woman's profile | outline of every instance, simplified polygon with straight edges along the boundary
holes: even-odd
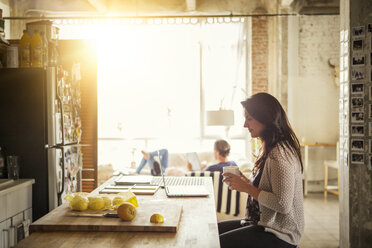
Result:
[[[231,220],[218,223],[221,247],[298,247],[304,228],[303,192],[302,185],[302,165],[299,141],[291,127],[286,114],[278,100],[268,93],[258,93],[242,102],[244,108],[245,120],[244,127],[248,129],[252,138],[259,138],[262,142],[262,152],[256,161],[250,180],[242,175],[236,175],[229,173],[224,173],[225,181],[230,183],[230,188],[248,194],[246,217],[241,220]]]

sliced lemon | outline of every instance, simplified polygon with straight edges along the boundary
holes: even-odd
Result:
[[[150,222],[153,223],[164,223],[164,218],[161,214],[157,213],[153,214],[150,218]]]

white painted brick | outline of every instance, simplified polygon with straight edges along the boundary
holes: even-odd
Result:
[[[304,16],[299,18],[298,51],[298,70],[299,76],[296,82],[294,93],[295,93],[293,105],[294,113],[293,118],[295,130],[300,139],[305,136],[307,143],[336,143],[338,135],[338,101],[339,89],[334,83],[334,74],[333,70],[328,64],[328,58],[339,58],[339,16]],[[309,166],[309,180],[323,180],[323,159],[330,159],[336,155],[335,149],[322,150],[322,148],[316,148],[312,150],[311,160]],[[335,178],[334,173],[331,173],[330,178]]]

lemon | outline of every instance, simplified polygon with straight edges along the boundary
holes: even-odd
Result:
[[[117,207],[125,202],[128,202],[132,204],[136,207],[138,207],[138,202],[136,196],[133,192],[129,191],[126,192],[117,194],[119,195],[115,197],[114,196],[112,203],[113,207]]]
[[[161,214],[157,213],[153,214],[150,218],[150,222],[153,223],[164,223],[164,218]]]
[[[102,198],[104,202],[104,209],[107,210],[105,209],[110,209],[112,206],[112,202],[110,198],[106,196],[102,197]]]
[[[125,202],[123,197],[119,196],[117,196],[113,198],[112,204],[115,208],[116,207],[124,203]]]
[[[92,210],[100,210],[104,209],[105,205],[105,202],[103,198],[99,196],[95,196],[91,197],[88,197],[89,201],[89,203],[88,208]]]
[[[85,197],[79,195],[75,195],[73,199],[70,202],[70,207],[74,210],[84,211],[85,210],[88,208],[88,199]]]
[[[118,217],[125,221],[129,221],[133,220],[136,216],[136,209],[134,205],[128,202],[125,202],[119,206],[117,210]]]
[[[125,192],[119,194],[123,197],[124,201],[124,202],[128,202],[132,203],[135,207],[138,207],[138,204],[136,196],[133,192],[129,191]]]
[[[67,194],[64,198],[64,200],[68,201],[66,202],[71,202],[74,197],[72,194]]]

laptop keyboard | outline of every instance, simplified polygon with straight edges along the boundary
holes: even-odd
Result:
[[[202,177],[177,177],[167,176],[166,178],[165,176],[166,185],[169,186],[197,186],[204,185],[204,181]],[[162,177],[153,177],[151,184],[154,185],[164,186],[163,183]]]

